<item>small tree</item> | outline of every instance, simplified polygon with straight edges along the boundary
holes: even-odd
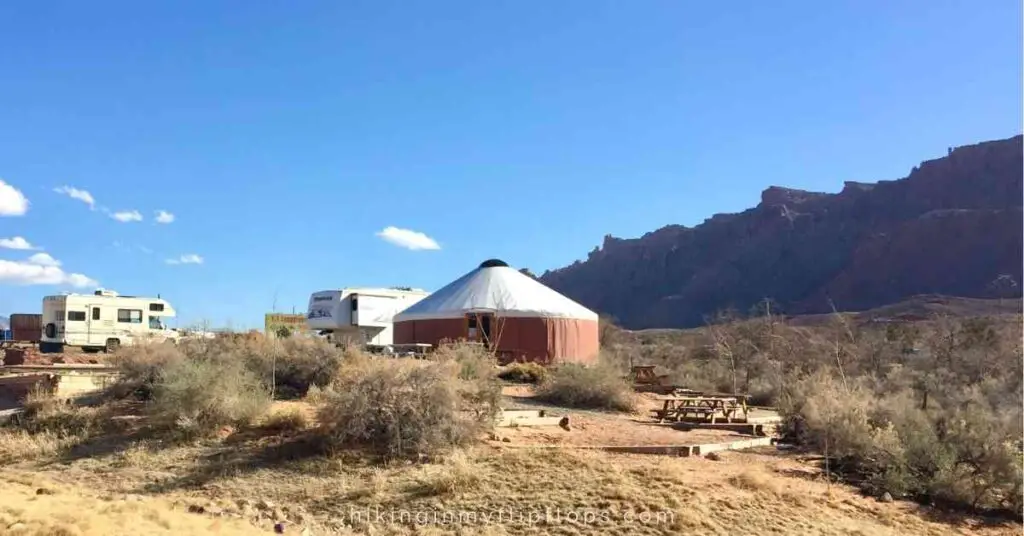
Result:
[[[276,336],[280,338],[287,338],[291,336],[292,332],[290,328],[286,326],[281,326],[275,330]]]

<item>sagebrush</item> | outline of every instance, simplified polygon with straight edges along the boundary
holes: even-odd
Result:
[[[544,366],[534,362],[515,362],[504,367],[498,372],[498,377],[503,380],[516,383],[524,383],[537,384],[543,381],[547,378],[548,372]]]
[[[321,405],[317,415],[323,431],[331,443],[337,446],[356,446],[374,449],[389,457],[405,457],[445,450],[475,441],[483,432],[492,427],[498,410],[499,388],[492,379],[463,379],[458,361],[411,361],[369,357],[346,367],[330,388],[319,393]]]
[[[600,409],[618,411],[633,411],[636,405],[635,395],[631,387],[616,369],[604,364],[589,366],[573,363],[567,363],[556,366],[536,389],[536,397],[543,401],[562,406],[585,409]]]

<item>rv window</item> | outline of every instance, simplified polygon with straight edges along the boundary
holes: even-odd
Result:
[[[67,321],[86,321],[86,315],[84,311],[67,311]]]
[[[149,319],[149,329],[164,329],[164,325],[161,322],[160,317],[150,316]]]
[[[100,320],[100,308],[96,307],[95,306],[92,310],[92,319],[95,320]]]
[[[164,304],[158,303],[150,303],[149,306],[149,311],[164,311]]]
[[[351,301],[351,310],[353,311],[357,311],[358,307],[358,298],[352,296]]]
[[[123,323],[142,323],[142,311],[140,310],[118,309],[117,316],[117,321]]]

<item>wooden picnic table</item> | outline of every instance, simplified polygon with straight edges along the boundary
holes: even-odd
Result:
[[[691,416],[707,418],[713,425],[720,414],[730,424],[738,412],[742,412],[745,419],[747,415],[747,409],[744,397],[728,396],[717,396],[687,395],[685,396],[671,396],[662,398],[664,406],[659,410],[652,410],[661,423],[667,420],[677,421]]]

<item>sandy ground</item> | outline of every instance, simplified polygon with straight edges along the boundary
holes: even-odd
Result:
[[[309,454],[301,445],[309,430],[231,432],[198,444],[177,444],[134,433],[131,425],[122,433],[60,448],[62,439],[0,431],[0,534],[56,535],[185,534],[258,534],[272,531],[275,523],[284,522],[285,534],[404,534],[645,535],[707,534],[736,535],[788,534],[827,535],[1020,535],[1021,524],[945,515],[908,501],[883,502],[860,494],[853,487],[827,482],[814,461],[770,448],[720,453],[721,459],[621,454],[582,449],[534,448],[519,446],[528,442],[563,444],[657,441],[673,444],[702,432],[681,432],[647,424],[638,417],[552,408],[552,412],[571,415],[573,429],[498,430],[516,438],[516,442],[491,441],[435,460],[383,463],[355,453],[339,452],[326,456]],[[300,411],[310,417],[313,410],[306,402],[278,402],[273,413]],[[513,390],[508,401],[531,405],[522,391]]]
[[[661,402],[656,395],[646,393],[638,395],[638,408],[635,414],[624,414],[596,411],[568,410],[533,400],[533,388],[524,384],[503,387],[504,409],[545,409],[552,416],[569,416],[570,430],[565,430],[557,426],[531,427],[505,427],[497,429],[497,440],[517,445],[614,446],[665,445],[685,445],[732,442],[751,438],[751,436],[723,430],[697,429],[685,431],[674,428],[668,424],[658,424],[650,416],[649,410],[661,407]]]

